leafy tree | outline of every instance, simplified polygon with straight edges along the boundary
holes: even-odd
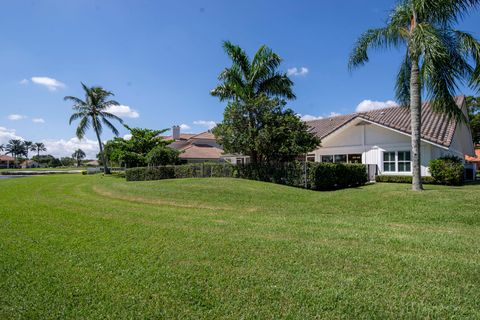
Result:
[[[2,144],[0,144],[0,151],[4,151],[5,146]]]
[[[164,146],[156,146],[147,154],[146,159],[147,163],[152,166],[171,165],[176,163],[179,161],[179,157],[180,151]]]
[[[230,102],[224,111],[224,120],[213,129],[213,133],[218,137],[219,142],[227,153],[251,155],[255,155],[255,163],[264,162],[274,163],[291,161],[301,155],[311,151],[320,145],[320,140],[311,132],[307,124],[299,119],[297,115],[290,109],[285,109],[285,101],[278,99],[270,99],[264,96],[251,103],[247,106],[241,102]],[[245,115],[252,106],[256,109],[255,122],[253,126]]]
[[[74,158],[70,157],[62,157],[58,160],[60,161],[62,166],[66,167],[70,167],[74,165],[76,161],[75,160]]]
[[[284,99],[296,99],[292,89],[293,83],[286,74],[278,71],[282,59],[269,48],[264,45],[260,47],[251,60],[246,53],[238,46],[227,41],[222,45],[225,51],[232,61],[232,66],[224,70],[218,77],[220,84],[210,93],[222,101],[228,101],[224,116],[224,121],[212,131],[220,141],[225,150],[230,153],[241,153],[250,156],[252,163],[272,160],[275,155],[271,153],[265,154],[262,143],[268,143],[274,140],[266,142],[266,132],[263,128],[268,125],[272,126],[276,123],[285,124],[285,118],[293,122],[289,125],[300,130],[299,119],[290,116],[292,110],[283,110],[285,105]],[[306,128],[301,134],[309,137],[309,142],[315,142],[294,148],[288,147],[294,139],[291,131],[286,130],[281,134],[275,136],[277,146],[284,149],[284,154],[313,147],[319,143]],[[273,134],[269,137],[273,139]]]
[[[81,161],[83,159],[87,156],[86,155],[84,151],[80,149],[76,149],[72,155],[72,158],[76,160],[77,167],[80,167]]]
[[[469,120],[472,133],[472,137],[475,144],[480,144],[480,97],[468,96],[466,100],[468,111]]]
[[[15,165],[17,165],[17,160],[19,156],[26,156],[27,152],[26,151],[25,145],[23,141],[18,139],[12,139],[8,141],[8,143],[5,148],[6,154],[10,154],[14,157],[15,161]]]
[[[33,156],[32,159],[33,160],[40,164],[40,166],[45,167],[57,167],[62,166],[62,162],[57,158],[51,155],[42,155],[38,156]]]
[[[459,81],[465,81],[473,87],[480,87],[480,44],[472,35],[455,29],[454,24],[480,2],[479,0],[402,0],[392,11],[385,27],[368,30],[360,36],[351,54],[349,62],[350,68],[360,66],[369,61],[368,49],[389,48],[405,48],[405,55],[396,78],[396,97],[403,106],[409,106],[411,112],[412,170],[413,174],[412,189],[417,191],[422,190],[420,157],[422,92],[426,94],[431,103],[434,110],[459,119],[464,118],[463,114],[456,104],[454,98]],[[474,61],[476,66],[471,66],[470,61]]]
[[[46,147],[45,147],[44,143],[38,142],[37,142],[32,145],[31,151],[37,152],[37,157],[39,157],[41,152],[47,151]]]
[[[123,123],[122,119],[107,111],[110,107],[119,105],[118,101],[110,100],[108,99],[115,94],[98,86],[88,87],[83,83],[81,84],[85,94],[85,100],[82,100],[76,97],[70,96],[66,96],[64,100],[74,102],[73,108],[74,112],[71,116],[69,121],[70,125],[73,121],[80,119],[76,132],[77,137],[81,139],[84,137],[87,130],[92,126],[96,135],[102,160],[105,174],[110,174],[103,150],[103,145],[100,137],[102,133],[104,124],[108,128],[118,137],[119,133],[115,126],[109,120],[116,120],[121,123]]]
[[[131,138],[127,140],[122,138],[116,138],[107,142],[105,146],[105,152],[109,160],[116,163],[121,166],[125,165],[128,167],[145,166],[147,163],[147,154],[156,147],[165,147],[172,142],[171,141],[167,141],[160,135],[169,129],[155,130],[143,128],[131,128],[126,125],[124,125],[126,129],[130,131]]]

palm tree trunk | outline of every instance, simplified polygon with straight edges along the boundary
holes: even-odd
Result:
[[[412,63],[410,83],[410,100],[411,122],[411,138],[412,160],[412,191],[419,191],[423,190],[421,178],[421,157],[420,153],[421,143],[421,91],[419,75],[419,64],[418,59],[412,59]]]
[[[95,128],[94,127],[95,131],[99,145],[100,153],[103,164],[104,169],[104,173],[106,174],[110,174],[106,160],[106,158],[103,152],[103,147],[98,130],[99,129]]]

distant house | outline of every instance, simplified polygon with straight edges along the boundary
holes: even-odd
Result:
[[[92,161],[88,161],[84,163],[85,166],[90,167],[96,167],[100,165],[99,161],[97,160],[90,160]]]
[[[248,162],[248,157],[240,155],[233,155],[225,154],[222,146],[218,144],[214,136],[209,130],[198,134],[190,134],[180,133],[180,126],[172,126],[172,135],[163,137],[166,140],[174,140],[168,147],[181,151],[179,158],[187,163],[204,162],[218,162],[227,161],[235,164]]]
[[[6,155],[0,155],[0,168],[14,168],[15,166],[15,160],[13,157]]]
[[[39,163],[33,160],[25,160],[20,164],[21,168],[25,169],[30,168],[38,168],[40,167]]]
[[[471,163],[475,164],[476,170],[476,171],[480,171],[480,145],[476,145],[475,150],[475,156],[470,156],[466,155],[465,158],[466,161]]]
[[[362,163],[369,165],[369,171],[370,178],[375,175],[412,175],[411,154],[411,142],[410,109],[401,107],[391,107],[382,109],[343,115],[307,122],[315,133],[322,141],[320,147],[308,155],[307,159],[311,161],[324,162]],[[454,155],[463,159],[466,154],[471,156],[475,154],[469,125],[433,111],[428,102],[422,106],[421,157],[421,173],[425,176],[430,175],[428,168],[429,161],[447,155]],[[465,96],[456,97],[457,106],[466,114]]]

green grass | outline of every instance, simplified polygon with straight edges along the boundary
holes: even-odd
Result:
[[[56,318],[103,319],[141,318],[146,319],[173,318],[233,319],[380,318],[480,318],[480,185],[451,188],[430,185],[422,194],[410,192],[408,184],[380,184],[332,192],[317,192],[252,181],[229,179],[192,179],[126,183],[121,178],[94,176],[63,175],[0,180],[0,319],[51,319]]]

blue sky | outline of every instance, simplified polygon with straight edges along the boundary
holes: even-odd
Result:
[[[284,59],[282,70],[298,68],[292,78],[297,99],[288,105],[301,115],[317,116],[353,112],[363,100],[379,101],[381,105],[393,99],[394,76],[397,71],[401,54],[394,51],[373,53],[369,64],[351,73],[347,69],[348,54],[360,33],[368,28],[382,25],[395,1],[380,0],[358,1],[245,0],[241,1],[213,0],[196,1],[124,0],[17,0],[13,1],[1,1],[0,22],[1,37],[0,46],[0,143],[5,143],[8,138],[15,137],[46,142],[50,152],[57,155],[66,155],[79,145],[92,156],[96,149],[93,133],[89,133],[85,141],[79,142],[74,139],[75,127],[67,125],[72,106],[62,100],[65,95],[81,96],[80,80],[89,85],[100,85],[114,92],[118,101],[124,106],[120,113],[128,125],[159,129],[168,128],[175,124],[184,124],[187,132],[201,132],[214,122],[220,121],[225,104],[210,96],[209,92],[217,83],[217,77],[221,70],[230,64],[221,47],[223,39],[241,45],[250,55],[262,44],[268,45]],[[462,29],[469,31],[480,37],[480,12],[474,12],[458,26]]]

